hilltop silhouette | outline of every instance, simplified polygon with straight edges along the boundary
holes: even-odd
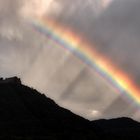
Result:
[[[40,140],[60,140],[64,139],[69,140],[95,140],[110,139],[114,140],[115,139],[119,140],[123,139],[127,140],[128,139],[140,139],[140,134],[139,136],[140,128],[140,124],[132,119],[126,118],[121,118],[108,120],[104,120],[90,121],[83,118],[75,114],[70,111],[59,106],[52,100],[34,89],[28,87],[22,84],[19,78],[15,77],[4,79],[0,77],[0,139],[13,139],[17,140],[21,139]]]

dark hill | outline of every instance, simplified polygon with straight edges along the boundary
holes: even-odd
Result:
[[[106,139],[104,138],[111,139],[126,139],[124,140],[131,139],[140,139],[139,132],[140,134],[140,125],[139,123],[128,118],[123,118],[108,120],[89,121],[79,116],[74,114],[68,110],[58,106],[54,101],[47,97],[43,94],[41,94],[35,90],[21,84],[21,80],[16,77],[5,79],[0,78],[0,139],[26,139],[31,140],[35,139],[38,140],[42,139],[47,140],[60,140],[64,139],[69,140],[91,140]]]

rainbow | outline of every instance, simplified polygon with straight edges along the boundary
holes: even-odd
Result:
[[[140,105],[140,89],[128,75],[124,72],[118,68],[106,57],[101,54],[98,53],[95,48],[93,44],[91,46],[86,39],[75,34],[72,30],[65,27],[52,20],[44,18],[40,18],[42,19],[35,20],[31,20],[30,24],[31,24],[34,29],[44,35],[50,40],[54,42],[56,45],[60,46],[69,51],[89,66],[96,70],[101,76],[115,87],[119,93],[124,95],[137,104],[135,105]]]

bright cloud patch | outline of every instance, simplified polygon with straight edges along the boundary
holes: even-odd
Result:
[[[40,17],[46,15],[52,15],[57,14],[61,11],[61,7],[60,3],[56,2],[58,1],[52,0],[25,0],[22,8],[21,9],[20,13],[25,17]]]
[[[102,0],[102,4],[103,8],[107,8],[113,0]]]

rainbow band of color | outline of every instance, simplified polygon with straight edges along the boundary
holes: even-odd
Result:
[[[49,39],[58,45],[69,51],[77,57],[79,58],[85,63],[89,66],[95,69],[99,74],[119,91],[119,93],[123,94],[129,98],[131,100],[138,105],[140,105],[140,91],[139,87],[137,87],[135,83],[130,79],[128,75],[119,69],[109,61],[106,57],[102,55],[97,53],[97,52],[94,48],[95,45],[89,45],[89,44],[84,38],[84,40],[73,32],[62,26],[57,23],[56,23],[51,20],[41,19],[37,19],[39,20],[32,20],[31,23],[35,30],[46,36]]]

